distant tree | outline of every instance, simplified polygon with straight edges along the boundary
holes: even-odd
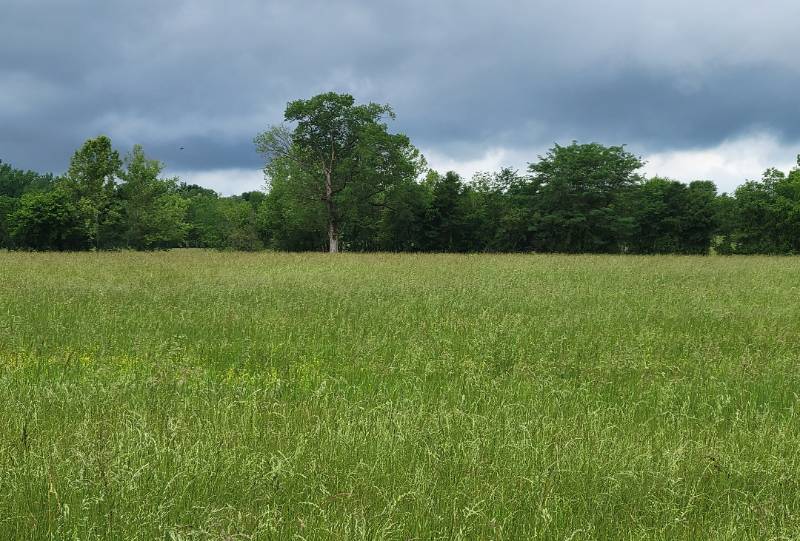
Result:
[[[246,201],[251,205],[254,210],[257,210],[261,205],[266,197],[265,192],[261,191],[247,191],[249,192],[244,192],[239,196],[242,200]]]
[[[265,170],[268,177],[283,176],[283,181],[297,185],[291,193],[302,198],[308,205],[310,201],[320,201],[325,210],[329,252],[338,252],[344,206],[357,207],[363,204],[381,205],[388,191],[394,186],[417,176],[423,164],[421,157],[405,135],[389,133],[383,118],[395,118],[389,106],[376,104],[356,105],[353,97],[347,94],[325,93],[306,100],[289,102],[284,115],[286,121],[294,124],[294,130],[281,126],[275,126],[257,136],[255,140],[256,146],[267,162]]]
[[[222,213],[218,194],[212,190],[201,188],[195,185],[184,185],[179,188],[178,192],[187,204],[187,221],[188,225],[185,246],[197,248],[217,248],[222,244],[223,235],[221,229]]]
[[[111,141],[107,136],[102,135],[93,139],[89,139],[76,151],[71,160],[67,176],[81,213],[87,217],[88,221],[85,226],[96,250],[102,246],[101,231],[101,222],[106,218],[105,214],[108,210],[114,190],[116,179],[120,171],[121,160],[117,151],[113,149]]]
[[[398,185],[388,194],[383,208],[378,235],[380,248],[389,251],[423,251],[428,245],[426,235],[426,218],[429,214],[432,199],[432,195],[428,186],[413,181],[409,181]]]
[[[177,193],[183,197],[188,199],[197,196],[203,196],[218,197],[218,193],[211,189],[202,187],[196,184],[188,184],[185,182],[180,182],[177,187]]]
[[[734,249],[738,253],[792,254],[800,252],[800,172],[800,164],[788,174],[773,168],[769,169],[764,173],[761,181],[750,181],[738,187],[735,193],[736,207],[736,228],[733,238]]]
[[[290,251],[320,251],[328,249],[328,220],[327,211],[323,202],[320,198],[309,197],[305,183],[296,181],[292,174],[295,166],[290,160],[276,160],[269,164],[270,178],[270,189],[258,212],[258,224],[263,237],[271,248]]]
[[[713,243],[714,251],[719,254],[726,255],[730,255],[736,251],[736,235],[738,226],[737,213],[737,203],[735,198],[725,193],[716,197],[713,205],[714,215],[714,221],[716,225],[715,236]]]
[[[26,171],[15,169],[11,165],[0,160],[0,196],[4,196],[15,199],[19,198],[25,193],[33,191],[46,191],[52,189],[56,181],[52,174],[42,174],[32,171]]]
[[[680,236],[686,196],[686,186],[680,182],[664,178],[655,177],[646,181],[635,190],[630,192],[631,197],[629,209],[635,222],[635,233],[631,238],[629,242],[630,251],[635,253],[652,254],[662,254],[678,252],[680,244]]]
[[[779,219],[774,199],[774,183],[780,181],[779,176],[783,174],[776,170],[771,170],[766,173],[762,182],[754,181],[749,181],[737,188],[735,192],[737,225],[735,237],[736,253],[779,253],[785,251],[785,247],[778,246],[776,242],[776,227]]]
[[[679,252],[687,254],[707,254],[712,244],[718,224],[716,218],[716,202],[717,192],[715,184],[710,181],[702,181],[698,180],[690,182],[686,189],[685,200],[683,210],[683,216],[680,229],[680,237]]]
[[[661,253],[707,254],[716,230],[716,212],[715,207],[716,189],[713,183],[705,181],[695,181],[687,185],[675,180],[655,177],[646,181],[631,192],[630,204],[629,208],[635,222],[635,232],[629,243],[630,251],[637,253],[654,254]]]
[[[500,219],[498,235],[499,241],[499,249],[503,251],[535,251],[544,249],[544,243],[540,237],[537,227],[541,220],[541,211],[539,207],[538,196],[539,185],[530,176],[515,174],[506,185],[505,196],[506,207]]]
[[[185,245],[195,247],[249,251],[263,249],[266,240],[265,233],[261,220],[261,209],[265,202],[265,195],[261,192],[245,192],[241,196],[221,197],[214,191],[194,185],[188,185],[184,183],[179,186],[177,190],[187,205],[187,222],[188,228]]]
[[[117,189],[123,204],[124,220],[124,237],[126,245],[131,248],[148,250],[153,249],[183,246],[189,227],[186,218],[189,203],[178,194],[177,179],[171,178],[167,179],[159,178],[164,166],[161,162],[147,158],[141,146],[136,144],[124,160],[125,168],[120,174],[121,183]]]
[[[623,212],[622,204],[626,193],[642,180],[636,172],[644,165],[640,158],[624,150],[622,146],[606,147],[597,143],[581,144],[574,142],[568,146],[557,145],[538,161],[529,166],[536,210],[535,221],[532,225],[536,233],[538,248],[545,251],[568,252],[618,252],[623,248],[633,229],[633,220]]]
[[[222,249],[229,249],[243,251],[254,251],[262,249],[264,245],[259,229],[257,212],[252,203],[238,196],[233,197],[220,198],[219,202],[221,214],[220,227],[221,234],[219,243],[216,247]]]
[[[65,184],[60,183],[53,190],[45,192],[28,192],[21,197],[16,208],[11,214],[7,222],[13,247],[36,250],[84,250],[90,245],[91,237],[86,227],[87,223],[85,212],[75,203],[71,192]]]
[[[0,249],[13,247],[11,236],[11,217],[16,209],[18,201],[17,199],[4,195],[0,195]]]
[[[24,194],[50,191],[55,188],[57,180],[52,174],[42,174],[32,171],[19,170],[0,160],[0,248],[13,248],[15,245],[12,238],[12,230],[11,217],[19,206],[19,200]]]
[[[512,212],[512,199],[510,192],[512,187],[523,181],[516,170],[506,167],[495,173],[479,173],[474,176],[467,194],[467,210],[466,215],[467,227],[474,240],[468,241],[474,250],[487,251],[516,251],[522,248],[514,241],[513,233],[508,229],[509,223],[508,219]]]
[[[428,249],[433,251],[446,252],[464,251],[464,241],[467,235],[465,230],[466,216],[464,200],[466,188],[460,176],[452,170],[442,175],[429,175],[427,181],[431,188],[432,196],[428,219]]]

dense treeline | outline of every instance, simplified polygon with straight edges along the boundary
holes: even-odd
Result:
[[[209,189],[162,177],[163,163],[147,158],[139,145],[122,158],[105,135],[87,141],[74,153],[67,173],[61,177],[16,169],[0,162],[0,248],[42,250],[134,249],[147,250],[183,247],[230,249],[474,252],[563,252],[570,253],[705,254],[712,250],[724,254],[800,254],[800,166],[787,173],[770,168],[760,181],[747,181],[731,195],[719,195],[712,181],[681,182],[663,178],[645,178],[639,173],[644,162],[620,146],[575,143],[556,146],[521,173],[511,169],[479,174],[468,182],[455,173],[431,171],[405,135],[390,133],[383,119],[394,117],[389,106],[355,104],[351,96],[329,93],[288,105],[286,119],[295,127],[275,126],[256,137],[256,148],[265,158],[268,189],[225,198]]]
[[[178,247],[198,247],[252,250],[263,248],[261,228],[257,227],[257,213],[265,198],[263,192],[252,192],[233,197],[221,197],[212,190],[179,182],[178,178],[162,178],[163,163],[146,157],[142,148],[137,145],[122,159],[107,137],[101,136],[85,143],[72,158],[68,172],[62,177],[18,170],[5,163],[0,163],[0,246],[12,249],[51,250],[124,249],[148,250]]]

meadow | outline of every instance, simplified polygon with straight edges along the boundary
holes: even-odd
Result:
[[[0,539],[169,539],[792,539],[800,534],[800,258],[659,256],[255,254],[178,250],[158,253],[0,254]]]

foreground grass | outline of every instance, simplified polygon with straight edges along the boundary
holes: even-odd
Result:
[[[457,538],[772,539],[800,537],[800,260],[789,258],[583,257],[566,256],[256,255],[179,251],[156,254],[0,254],[0,539],[118,539]]]

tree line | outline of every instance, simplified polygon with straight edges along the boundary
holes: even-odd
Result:
[[[687,183],[640,174],[644,162],[621,146],[605,146],[597,143],[556,145],[522,172],[509,168],[478,174],[467,181],[454,172],[433,172],[406,135],[389,132],[387,121],[395,117],[389,105],[359,104],[348,94],[327,93],[288,104],[283,123],[270,128],[255,137],[256,150],[265,158],[266,189],[226,198],[207,188],[163,177],[164,164],[147,156],[138,144],[122,157],[105,135],[88,140],[75,152],[63,177],[20,170],[0,161],[0,248],[28,250],[147,250],[194,247],[241,250],[336,251],[521,252],[675,254],[800,254],[800,164],[789,173],[770,168],[760,180],[743,183],[733,194],[718,194],[713,181],[700,180]]]
[[[67,173],[62,177],[19,170],[6,163],[0,163],[0,248],[56,251],[133,249],[150,250],[183,247],[253,250],[264,248],[263,235],[257,224],[257,213],[266,195],[262,192],[249,192],[233,197],[222,197],[213,190],[180,182],[178,178],[162,178],[163,164],[146,156],[141,146],[136,146],[122,158],[108,137],[100,136],[85,142],[73,155]]]

